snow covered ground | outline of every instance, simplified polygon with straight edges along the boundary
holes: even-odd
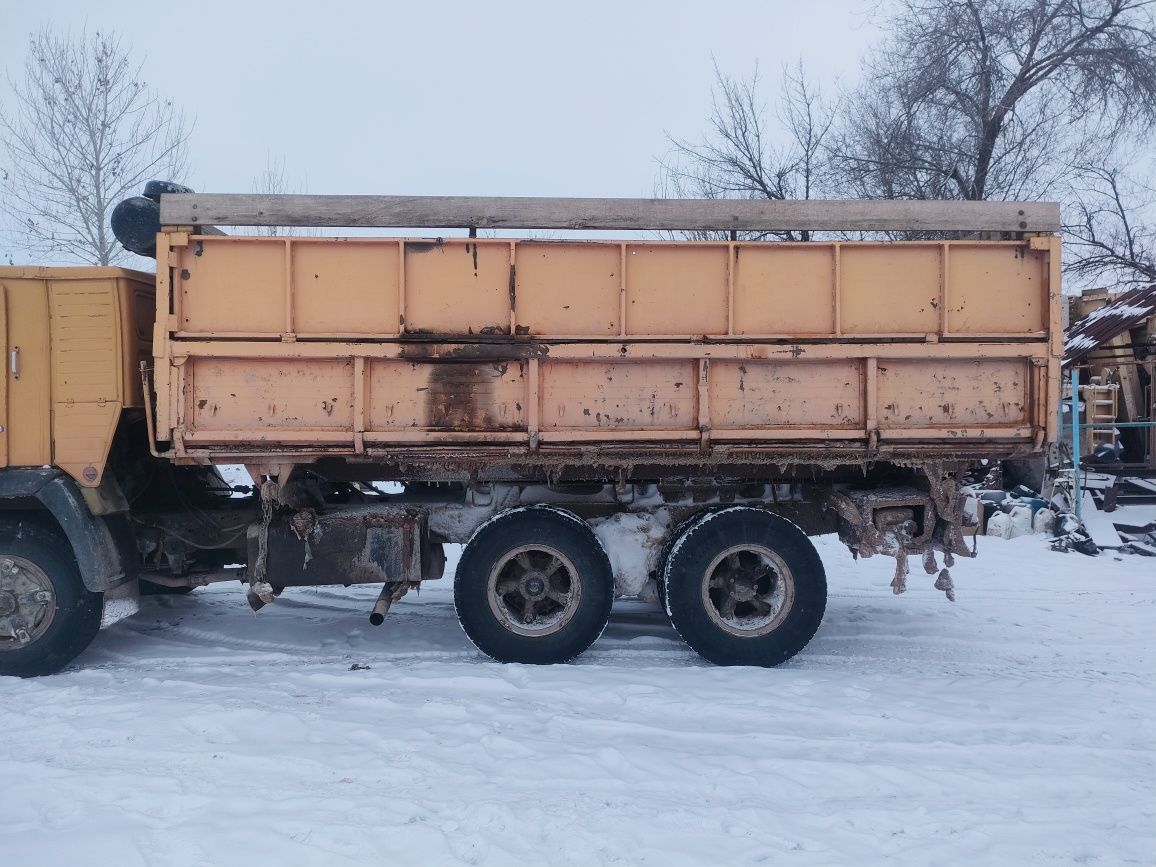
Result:
[[[888,590],[893,561],[880,558],[855,564],[833,538],[818,540],[833,590],[826,621],[808,650],[779,670],[709,668],[680,643],[657,609],[634,601],[620,604],[604,637],[577,664],[547,668],[494,665],[472,650],[456,623],[447,579],[401,601],[380,629],[367,624],[374,589],[297,589],[256,615],[248,610],[239,586],[219,585],[182,597],[147,597],[138,613],[106,629],[72,669],[51,679],[0,681],[0,861],[11,865],[614,864],[979,864],[1156,864],[1156,560],[1052,553],[1038,537],[981,541],[980,559],[954,569],[959,601],[953,605],[913,571],[909,594],[895,599]]]

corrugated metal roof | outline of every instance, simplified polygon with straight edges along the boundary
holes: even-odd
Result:
[[[1066,367],[1079,362],[1089,353],[1156,314],[1156,284],[1124,292],[1104,307],[1069,327],[1065,334],[1065,346],[1062,364]]]

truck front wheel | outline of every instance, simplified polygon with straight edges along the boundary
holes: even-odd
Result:
[[[460,624],[476,647],[497,661],[542,664],[567,662],[582,653],[598,638],[608,621],[613,598],[613,577],[609,560],[591,529],[577,517],[552,507],[519,508],[498,516],[479,529],[465,547],[455,575],[455,602]]]
[[[83,585],[76,562],[67,540],[36,523],[21,522],[0,525],[0,675],[33,676],[55,673],[69,663],[89,645],[99,630],[103,612],[103,594],[89,592]]]
[[[793,524],[765,510],[748,507],[734,507],[707,514],[683,532],[670,553],[664,574],[666,612],[675,628],[688,644],[707,660],[722,665],[776,666],[795,655],[805,647],[820,626],[826,603],[826,581],[822,562],[807,536]]]

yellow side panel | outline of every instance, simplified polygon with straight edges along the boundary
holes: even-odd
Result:
[[[119,318],[115,281],[110,280],[56,280],[49,283],[53,332],[52,358],[53,378],[53,399],[56,403],[120,401],[121,373]]]
[[[642,245],[630,244],[626,253],[626,316],[628,333],[636,335],[691,335],[727,333],[727,314],[729,251],[726,246],[704,247],[682,247],[670,245]]]
[[[877,398],[880,427],[912,428],[932,426],[1013,426],[1028,423],[1028,380],[1030,361],[1026,359],[882,360],[878,362]]]
[[[248,239],[204,242],[193,239],[188,247],[179,248],[179,266],[174,269],[174,290],[179,299],[180,331],[224,333],[263,333],[279,334],[285,331],[286,277],[286,246],[283,240]]]
[[[949,333],[966,334],[1031,333],[1047,330],[1048,302],[1045,287],[1046,272],[1044,258],[1036,251],[1026,251],[1024,247],[992,246],[983,247],[958,245],[950,249],[949,257],[948,308],[947,329]]]
[[[411,242],[405,246],[405,326],[407,332],[494,334],[508,333],[510,329],[510,249],[508,245],[480,244],[446,244]]]
[[[837,427],[854,428],[862,427],[864,418],[862,361],[854,359],[811,362],[747,361],[712,361],[709,369],[711,429],[753,428],[812,425],[827,428]]]
[[[148,367],[153,367],[152,342],[156,308],[155,297],[155,285],[131,278],[126,278],[118,281],[121,316],[122,371],[123,379],[122,392],[125,405],[139,407],[144,405],[141,382],[140,363],[145,362]]]
[[[527,422],[525,363],[516,361],[494,363],[452,362],[417,363],[391,360],[370,361],[367,412],[367,428],[372,431],[424,430],[435,431],[472,432],[526,430]]]
[[[1048,253],[1017,242],[869,243],[603,243],[441,239],[433,241],[392,239],[188,237],[181,232],[172,273],[177,331],[187,335],[397,338],[402,327],[407,335],[498,335],[516,333],[543,338],[687,337],[757,337],[1041,335],[1048,330]]]
[[[353,362],[349,359],[326,359],[304,360],[218,358],[191,360],[186,364],[190,405],[186,407],[187,429],[192,434],[219,431],[268,431],[271,437],[284,430],[347,431],[353,428]]]
[[[54,408],[54,464],[66,472],[83,485],[92,486],[98,485],[102,477],[109,447],[113,438],[121,410],[120,402],[99,403],[57,403]]]
[[[844,334],[929,334],[940,330],[941,254],[939,246],[904,247],[889,245],[844,245],[840,252],[841,288],[841,325]]]
[[[517,247],[516,268],[516,300],[517,322],[533,335],[556,334],[597,337],[617,336],[620,331],[621,253],[619,245],[566,245],[554,243],[520,242]]]
[[[97,279],[53,280],[48,284],[52,322],[52,378],[54,463],[86,486],[99,483],[122,404],[122,377],[121,328],[117,281],[112,278]]]
[[[377,336],[397,335],[399,331],[399,245],[392,241],[339,243],[298,240],[292,248],[293,286],[293,331],[299,335],[326,334],[372,335]]]
[[[9,464],[13,466],[37,466],[52,464],[51,433],[51,381],[49,359],[50,342],[48,297],[46,282],[40,279],[6,280],[9,357],[5,359],[8,385]]]
[[[826,335],[834,333],[834,248],[830,245],[817,245],[813,247],[736,245],[734,288],[734,334],[739,335]]]
[[[541,361],[541,430],[593,429],[697,430],[696,401],[697,363],[689,360],[670,361],[588,362]]]

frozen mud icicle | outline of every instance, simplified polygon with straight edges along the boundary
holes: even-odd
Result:
[[[945,554],[944,561],[945,566],[950,568],[954,565],[955,559],[953,555],[949,549]]]
[[[948,600],[954,602],[956,598],[952,579],[948,568],[943,568],[940,572],[934,584],[935,589],[940,590],[944,592]]]
[[[906,592],[906,580],[909,570],[907,558],[906,554],[900,553],[896,555],[896,565],[895,574],[890,586],[891,586],[894,594],[898,595]]]
[[[935,554],[932,549],[927,549],[923,555],[923,567],[927,575],[934,575],[938,570]]]

